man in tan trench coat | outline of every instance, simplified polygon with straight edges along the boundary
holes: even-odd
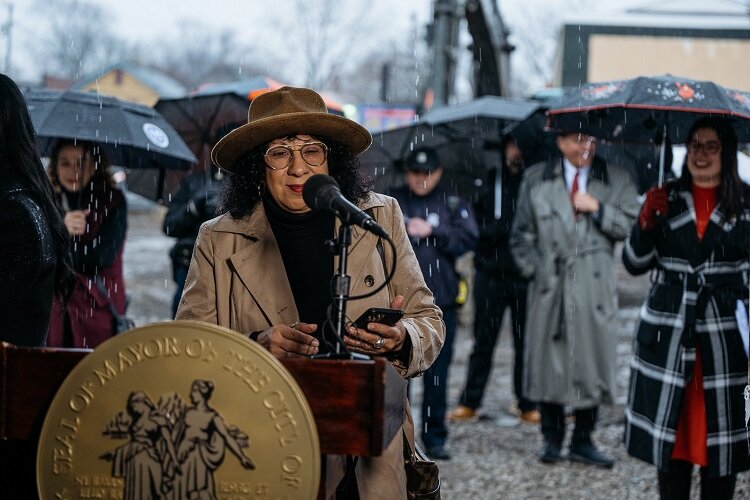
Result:
[[[427,369],[438,355],[445,337],[442,315],[425,283],[407,236],[402,214],[395,199],[366,191],[358,175],[354,156],[368,147],[372,138],[366,129],[345,118],[329,115],[320,96],[311,90],[286,87],[258,96],[250,106],[248,123],[224,137],[211,152],[215,163],[231,173],[226,180],[220,206],[227,212],[201,226],[176,318],[211,322],[247,335],[278,357],[304,357],[321,352],[334,340],[323,332],[327,305],[331,303],[330,278],[339,262],[325,246],[339,225],[330,214],[312,212],[302,198],[302,185],[315,174],[330,174],[361,210],[369,212],[393,240],[394,250],[377,236],[358,227],[353,227],[347,270],[351,278],[350,296],[364,295],[385,281],[385,265],[391,266],[397,255],[397,269],[391,282],[372,297],[347,303],[347,315],[354,320],[369,307],[392,307],[404,309],[404,317],[394,326],[371,323],[367,330],[351,328],[344,340],[349,350],[387,358],[404,379],[415,376]],[[356,485],[360,499],[406,498],[402,432],[398,432],[380,457],[360,457],[355,467]],[[326,489],[332,495],[344,474],[344,457],[328,457]],[[413,441],[413,426],[408,409],[403,428],[408,438]]]
[[[626,238],[636,218],[639,207],[636,190],[628,173],[595,156],[596,142],[594,138],[576,133],[561,133],[556,140],[561,156],[532,167],[526,172],[521,185],[517,210],[510,238],[511,251],[522,275],[531,278],[527,310],[524,376],[524,393],[529,399],[540,402],[541,424],[545,445],[540,460],[545,463],[553,463],[562,459],[561,451],[565,432],[565,406],[573,410],[576,422],[570,446],[569,459],[606,468],[612,467],[614,461],[596,449],[591,439],[599,403],[611,403],[615,395],[616,328],[617,301],[614,272],[614,243]]]

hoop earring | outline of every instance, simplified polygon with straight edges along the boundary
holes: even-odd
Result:
[[[259,199],[262,200],[266,191],[266,187],[265,183],[261,181],[258,185],[257,187],[258,195]]]

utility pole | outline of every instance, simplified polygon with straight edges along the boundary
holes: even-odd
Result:
[[[492,95],[509,96],[510,64],[510,54],[515,48],[508,40],[510,32],[504,22],[496,0],[466,0],[465,16],[468,22],[468,28],[473,40],[471,47],[473,55],[474,65],[475,96]]]
[[[9,73],[11,68],[12,40],[13,10],[13,4],[9,0],[6,4],[7,10],[7,17],[6,22],[0,25],[0,30],[6,41],[6,47],[4,65],[4,73]]]
[[[446,105],[454,90],[455,54],[458,36],[458,25],[460,20],[458,0],[434,0],[434,19],[431,28],[431,41],[433,56],[431,77],[428,83],[428,92],[432,92],[432,108]]]
[[[422,104],[425,108],[445,106],[453,95],[457,53],[459,49],[458,44],[459,23],[465,19],[472,41],[474,96],[492,95],[509,96],[510,65],[510,55],[515,48],[508,40],[510,32],[503,19],[498,6],[498,0],[433,0],[434,20],[428,27],[428,42],[432,52],[431,71],[423,91]]]

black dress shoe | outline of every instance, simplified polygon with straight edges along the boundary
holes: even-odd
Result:
[[[427,455],[434,460],[450,460],[452,455],[448,452],[444,446],[436,446],[427,449]]]
[[[568,458],[572,461],[609,469],[613,467],[614,463],[613,459],[598,451],[594,445],[590,443],[575,446],[571,446],[570,452]]]
[[[563,458],[561,452],[561,446],[555,443],[547,442],[543,451],[543,452],[540,456],[540,462],[547,464],[552,464],[561,461]]]

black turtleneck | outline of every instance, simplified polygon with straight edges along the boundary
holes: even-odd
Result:
[[[330,282],[333,275],[333,255],[324,242],[334,236],[334,215],[325,213],[311,212],[303,214],[294,214],[286,211],[277,204],[270,196],[266,195],[263,200],[264,209],[278,245],[301,322],[318,324],[317,339],[322,340],[320,333],[325,322],[327,309],[331,301],[331,293]],[[320,351],[326,352],[325,344],[321,342]]]

